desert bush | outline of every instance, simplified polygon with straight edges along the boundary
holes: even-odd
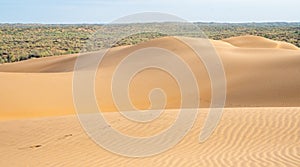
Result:
[[[58,55],[78,53],[85,48],[85,51],[93,51],[103,48],[110,47],[111,38],[110,38],[109,34],[99,34],[99,36],[91,46],[86,47],[86,43],[90,40],[92,35],[99,30],[105,29],[106,31],[111,32],[117,37],[118,33],[122,30],[124,30],[124,26],[120,25],[105,26],[101,25],[51,25],[29,24],[0,24],[0,31],[1,35],[0,42],[0,61],[5,63],[10,62],[26,60],[31,58],[35,58]],[[300,23],[247,23],[239,24],[217,23],[195,23],[195,25],[199,26],[202,30],[209,38],[217,40],[235,36],[246,35],[256,35],[275,40],[284,41],[288,42],[300,47]],[[148,40],[165,36],[164,34],[156,33],[138,33],[122,39],[112,46],[132,45],[147,41]],[[159,23],[148,23],[146,24],[138,24],[126,25],[125,30],[126,28],[131,30],[140,29],[148,30],[150,27],[155,28],[160,26]],[[198,37],[199,34],[194,34],[186,28],[180,32],[183,35]],[[167,25],[167,31],[171,34],[175,31],[176,27],[171,23]]]

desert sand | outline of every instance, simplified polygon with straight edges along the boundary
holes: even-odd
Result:
[[[249,36],[244,36],[226,39],[222,41],[210,40],[223,63],[227,84],[226,107],[300,107],[300,72],[299,68],[300,60],[300,49],[290,44],[269,40],[261,37]],[[78,55],[66,55],[35,59],[15,63],[0,65],[0,77],[1,81],[0,86],[1,98],[0,96],[1,115],[0,119],[11,119],[28,117],[53,116],[75,114],[72,96],[72,81],[74,64]],[[117,111],[113,101],[111,89],[111,82],[113,74],[117,66],[122,59],[134,51],[149,47],[158,47],[170,50],[185,60],[194,73],[199,86],[201,108],[209,107],[211,96],[211,82],[205,67],[203,63],[187,45],[173,37],[165,37],[147,42],[134,46],[130,46],[114,48],[108,53],[99,67],[96,79],[96,91],[97,100],[102,111]],[[167,97],[166,109],[172,109],[180,107],[181,98],[178,84],[170,75],[163,71],[155,69],[148,69],[134,76],[129,88],[130,96],[133,104],[140,109],[148,109],[150,105],[148,97],[149,92],[154,88],[160,88],[164,90]],[[205,42],[200,39],[189,38],[188,41],[196,44],[202,49],[204,54],[210,49]],[[82,54],[82,56],[93,56],[97,53]],[[144,62],[131,62],[133,66]],[[88,68],[90,64],[85,64],[82,69]],[[161,62],[169,62],[162,59]]]
[[[297,167],[300,163],[299,147],[300,143],[299,129],[300,121],[300,108],[237,108],[233,109],[225,109],[221,122],[213,134],[205,143],[199,143],[198,138],[204,120],[207,114],[207,109],[201,109],[196,123],[192,129],[182,141],[171,149],[161,154],[145,158],[130,158],[116,155],[105,150],[97,145],[85,134],[80,125],[76,116],[67,116],[10,121],[4,121],[0,123],[1,144],[0,151],[1,159],[0,166],[198,166],[202,167],[229,166],[290,166]],[[148,124],[134,124],[115,113],[105,113],[106,118],[109,120],[112,127],[119,130],[124,133],[133,136],[146,136],[155,134],[168,127],[177,114],[171,111],[167,111],[165,115],[155,122]]]
[[[112,76],[116,66],[125,57],[137,50],[149,47],[158,47],[170,50],[180,56],[189,66],[196,75],[200,93],[200,102],[198,118],[196,123],[188,134],[178,145],[164,153],[143,159],[123,157],[113,154],[103,149],[94,143],[82,129],[76,116],[72,95],[72,81],[74,65],[78,55],[72,55],[56,56],[0,65],[0,126],[0,166],[296,166],[300,166],[300,107],[300,49],[290,44],[253,36],[242,36],[219,40],[210,40],[222,61],[227,82],[226,107],[219,125],[213,134],[205,143],[198,143],[199,135],[210,103],[211,93],[210,79],[202,62],[188,46],[176,38],[172,37],[166,37],[149,41],[138,45],[120,47],[111,49],[99,67],[96,79],[96,96],[99,106],[110,123],[112,127],[132,136],[146,136],[155,134],[163,130],[175,119],[181,98],[179,88],[174,79],[165,72],[155,69],[149,69],[142,72],[133,77],[129,90],[132,102],[136,108],[143,110],[149,108],[151,104],[148,97],[148,92],[157,87],[163,89],[167,95],[166,106],[167,111],[157,120],[148,124],[140,124],[132,123],[118,114],[112,97],[110,88]],[[204,54],[210,49],[201,39],[185,38],[190,42],[199,46]],[[93,57],[97,52],[79,55]],[[89,64],[80,67],[84,70],[89,69]],[[133,66],[144,62],[132,62]],[[160,60],[167,63],[167,58]]]

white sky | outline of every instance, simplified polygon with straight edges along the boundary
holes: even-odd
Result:
[[[212,21],[219,22],[245,22],[284,21],[300,21],[300,0],[216,0],[144,0],[0,0],[0,22],[3,23],[7,22],[36,23],[103,23],[110,22],[120,17],[141,12],[159,12],[172,14],[189,21],[203,21],[208,22]]]

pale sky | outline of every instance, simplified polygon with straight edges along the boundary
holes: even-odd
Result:
[[[181,0],[183,1],[177,0],[0,0],[0,23],[108,23],[124,16],[141,12],[160,12],[175,15],[188,21],[219,22],[273,22],[275,21],[300,22],[300,0]]]

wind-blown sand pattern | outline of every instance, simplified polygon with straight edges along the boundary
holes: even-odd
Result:
[[[196,76],[200,93],[200,102],[198,118],[191,131],[186,135],[182,141],[173,148],[161,154],[146,158],[130,158],[116,155],[100,147],[91,140],[81,127],[75,112],[72,95],[72,81],[74,64],[78,55],[67,55],[50,57],[0,65],[0,160],[0,166],[204,166],[300,166],[300,49],[290,44],[253,36],[242,36],[211,42],[222,61],[227,81],[226,106],[221,121],[212,135],[203,143],[198,142],[200,132],[207,114],[211,96],[210,80],[206,71],[205,67],[189,47],[176,38],[166,37],[149,41],[138,45],[112,48],[102,63],[97,74],[95,91],[98,104],[111,126],[102,128],[114,128],[128,135],[142,137],[150,136],[158,133],[170,126],[176,118],[180,104],[180,93],[175,80],[166,73],[156,69],[150,69],[142,72],[134,77],[129,88],[132,103],[139,109],[148,109],[151,104],[148,98],[148,93],[154,88],[158,87],[164,90],[167,96],[166,105],[167,110],[156,120],[147,124],[134,123],[120,116],[113,102],[110,88],[112,76],[116,66],[124,57],[137,50],[149,47],[159,47],[170,50],[185,60]],[[202,39],[185,38],[189,41],[200,46],[204,54],[211,48]],[[80,55],[94,57],[98,52]],[[89,70],[89,64],[85,64],[81,69]],[[144,62],[131,62],[135,64]]]
[[[12,121],[4,121],[0,123],[0,154],[2,161],[0,161],[0,166],[113,166],[201,166],[205,167],[212,166],[291,166],[298,167],[300,163],[300,108],[236,108],[234,109],[226,109],[219,125],[213,134],[206,142],[202,143],[198,142],[199,133],[207,114],[207,109],[200,109],[198,118],[193,128],[181,142],[173,148],[161,154],[146,158],[129,158],[116,155],[109,152],[96,145],[84,132],[75,116],[68,116]],[[160,119],[148,124],[141,124],[131,123],[123,117],[116,113],[105,113],[105,116],[109,121],[112,127],[126,134],[134,136],[147,136],[155,134],[168,127],[176,117],[176,111],[167,111]]]

